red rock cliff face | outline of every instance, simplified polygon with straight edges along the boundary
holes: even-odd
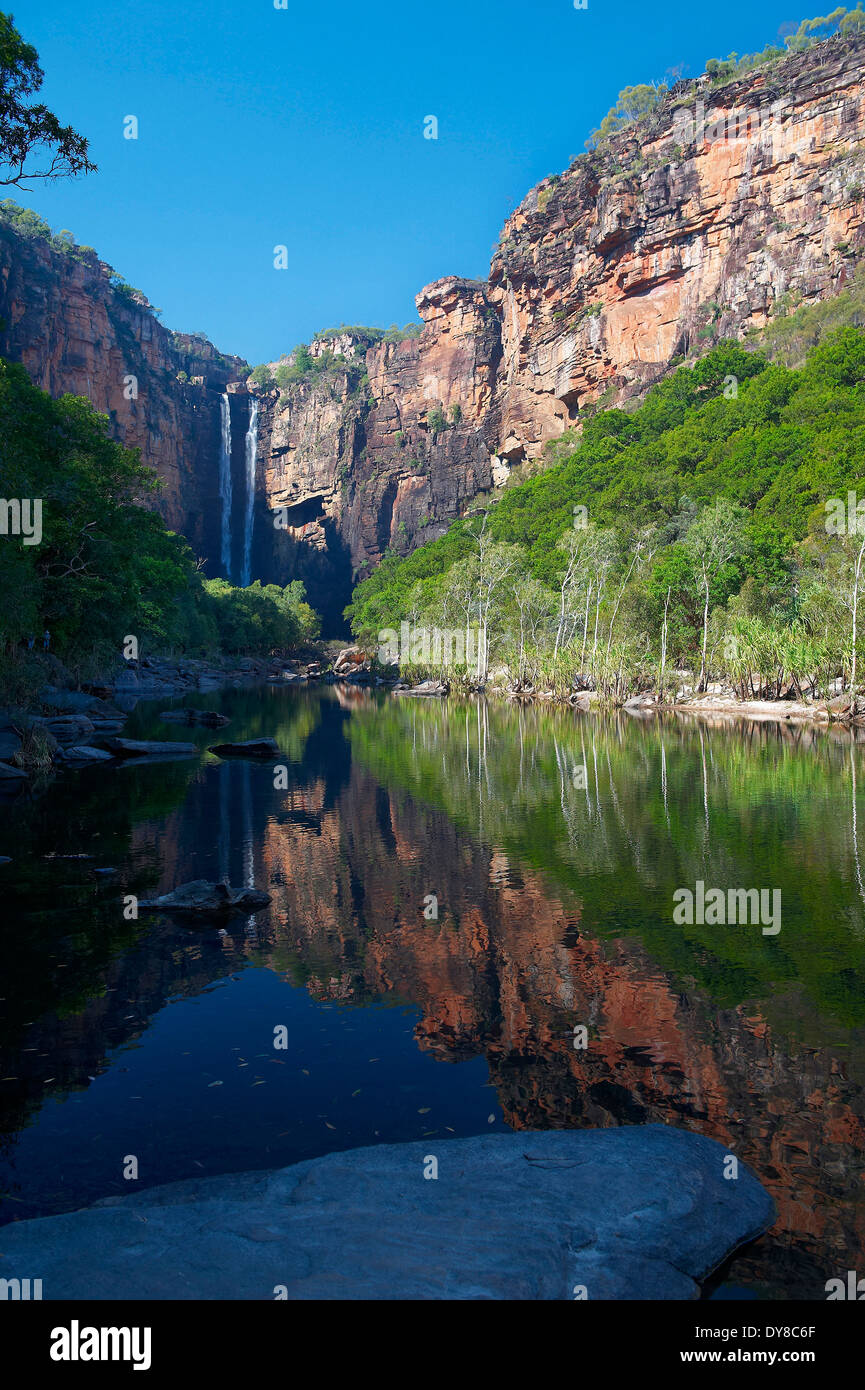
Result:
[[[224,358],[203,338],[169,332],[145,305],[110,286],[111,270],[92,253],[82,252],[80,259],[53,249],[46,240],[23,238],[0,223],[0,355],[24,364],[35,384],[55,396],[67,393],[89,397],[96,409],[108,415],[114,436],[128,446],[140,448],[143,462],[156,470],[164,484],[155,504],[169,526],[186,534],[199,554],[209,558],[212,573],[219,570],[218,466],[220,442],[219,395],[246,364],[239,358]]]
[[[356,577],[368,573],[388,547],[402,553],[437,535],[476,495],[504,482],[513,463],[541,455],[545,444],[578,422],[587,404],[632,398],[665,373],[673,358],[721,336],[739,336],[765,324],[775,302],[788,293],[811,303],[842,289],[865,245],[862,196],[865,185],[865,41],[826,44],[714,90],[704,80],[680,85],[640,133],[624,132],[531,191],[506,224],[486,283],[447,277],[423,289],[415,301],[425,326],[419,338],[394,345],[381,343],[365,352],[369,389],[360,401],[335,381],[325,404],[308,386],[292,385],[263,417],[266,505],[286,507],[295,542],[326,554],[338,545]],[[350,342],[330,345],[335,351],[361,351]]]
[[[587,405],[636,397],[687,351],[763,326],[782,295],[813,302],[843,289],[862,253],[865,176],[865,39],[826,43],[715,89],[704,79],[680,84],[638,132],[624,131],[531,191],[505,225],[486,283],[447,276],[422,290],[416,302],[424,327],[418,338],[373,346],[347,334],[313,346],[344,358],[329,370],[261,395],[253,576],[282,582],[301,576],[333,632],[354,581],[370,572],[388,548],[403,553],[440,534],[479,495],[503,483],[515,463],[540,456],[547,443],[578,423]],[[117,435],[140,448],[166,482],[160,510],[218,570],[218,393],[243,364],[196,340],[169,335],[153,316],[112,290],[96,257],[85,264],[3,231],[0,235],[0,352],[21,360],[46,390],[83,392],[110,415]],[[127,401],[122,384],[128,371],[139,375],[139,398]],[[198,384],[180,384],[177,371],[186,371]],[[241,430],[249,411],[237,400]]]
[[[791,290],[808,302],[826,297],[842,288],[863,245],[865,41],[803,53],[715,91],[704,84],[683,84],[640,137],[623,133],[606,148],[576,162],[560,179],[543,181],[509,219],[491,269],[490,293],[503,325],[503,369],[499,384],[503,441],[507,452],[533,454],[587,403],[612,387],[619,399],[636,393],[664,372],[672,357],[716,336],[739,336],[764,325],[775,302]]]

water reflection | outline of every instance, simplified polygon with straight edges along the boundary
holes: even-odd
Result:
[[[860,744],[843,734],[781,726],[726,727],[583,717],[549,708],[404,702],[361,692],[234,691],[209,702],[232,716],[231,737],[277,736],[289,786],[277,792],[270,765],[216,761],[82,772],[30,803],[0,812],[0,831],[18,833],[4,936],[0,1031],[4,1149],[0,1159],[1,1220],[69,1208],[122,1188],[117,1153],[144,1151],[143,1182],[277,1164],[352,1144],[484,1132],[491,1120],[517,1129],[664,1122],[712,1134],[754,1167],[780,1204],[777,1229],[735,1260],[734,1282],[785,1297],[821,1297],[826,1278],[856,1265],[864,1229],[858,1189],[862,1164],[865,980],[857,811]],[[162,891],[190,878],[221,876],[273,892],[272,908],[222,934],[121,918],[120,894]],[[781,888],[783,931],[769,939],[756,927],[672,926],[672,891],[696,882]],[[290,1052],[272,1051],[274,1025],[290,1025]],[[171,736],[143,709],[136,734]],[[573,1048],[576,1024],[588,1026],[588,1049]],[[94,860],[45,860],[55,852],[94,854]],[[438,921],[423,916],[429,893],[439,900]]]

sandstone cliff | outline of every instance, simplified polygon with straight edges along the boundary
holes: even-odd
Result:
[[[354,577],[368,573],[388,547],[402,554],[443,531],[477,494],[504,482],[512,465],[537,456],[596,402],[626,401],[663,375],[676,358],[720,338],[761,328],[782,296],[811,303],[841,290],[863,251],[865,40],[823,45],[715,89],[705,79],[680,84],[639,132],[625,131],[532,190],[505,225],[486,283],[447,277],[424,288],[415,300],[424,328],[419,338],[366,350],[369,396],[360,401],[333,381],[326,405],[315,391],[295,384],[277,396],[265,420],[265,504],[287,508],[296,541],[349,557]]]
[[[505,482],[514,465],[540,456],[548,442],[578,424],[587,407],[636,397],[685,353],[763,326],[781,299],[814,302],[843,289],[863,251],[865,39],[827,42],[715,88],[704,78],[681,84],[638,130],[623,131],[534,188],[506,222],[486,283],[447,276],[424,288],[415,301],[424,326],[418,338],[374,343],[346,332],[313,345],[313,354],[334,353],[330,368],[260,393],[252,575],[280,583],[299,575],[333,632],[354,581],[370,572],[388,548],[402,554],[441,533],[478,496]],[[250,413],[241,360],[219,356],[209,343],[168,333],[150,312],[113,290],[97,257],[81,262],[0,229],[0,353],[21,360],[46,390],[86,393],[165,480],[161,509],[171,525],[187,534],[213,574],[219,569],[219,394],[233,382],[234,473],[243,488],[243,436]],[[139,376],[139,399],[126,400],[122,384],[129,371]]]
[[[74,255],[54,249],[46,240],[21,236],[0,220],[0,355],[23,364],[36,385],[55,396],[67,393],[88,397],[97,410],[109,416],[113,435],[128,446],[140,448],[142,460],[158,472],[163,485],[155,504],[169,526],[187,535],[197,553],[207,559],[211,573],[219,572],[219,534],[218,463],[220,447],[220,394],[247,366],[240,358],[223,356],[202,336],[169,332],[160,322],[142,295],[137,298],[112,286],[112,268],[84,249]],[[239,402],[239,413],[245,417],[245,403]]]

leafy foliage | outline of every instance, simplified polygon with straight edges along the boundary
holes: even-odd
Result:
[[[55,400],[32,385],[23,367],[0,360],[0,436],[3,440],[3,483],[5,498],[41,500],[42,510],[41,540],[29,546],[20,535],[0,536],[0,584],[5,599],[0,616],[0,642],[7,653],[47,628],[52,633],[52,647],[62,656],[80,660],[85,653],[120,653],[125,635],[136,634],[141,648],[243,651],[287,650],[315,634],[318,620],[306,603],[302,583],[237,590],[221,581],[204,582],[187,541],[168,530],[156,512],[141,505],[159,487],[155,473],[141,464],[137,451],[125,448],[109,438],[107,418],[96,413],[86,399],[67,395]]]
[[[69,126],[63,126],[55,115],[43,104],[30,101],[41,89],[44,77],[35,47],[26,43],[14,25],[12,16],[0,12],[0,185],[24,187],[24,182],[35,179],[49,180],[96,171],[88,156],[88,141]]]
[[[714,87],[736,79],[759,67],[776,62],[791,52],[800,52],[833,37],[854,38],[865,34],[865,12],[862,0],[858,0],[856,8],[848,11],[843,5],[826,16],[803,20],[795,31],[785,37],[783,45],[771,44],[760,51],[742,55],[732,51],[725,59],[711,58],[706,61],[705,73]],[[625,87],[585,145],[591,150],[619,131],[640,123],[660,105],[668,94],[669,88],[665,82],[652,82]]]
[[[535,580],[546,593],[547,617],[533,624],[531,669],[553,683],[579,675],[598,685],[645,687],[660,664],[662,644],[670,659],[702,670],[702,683],[713,670],[734,677],[727,627],[745,616],[763,624],[775,643],[789,642],[781,666],[794,681],[816,690],[850,667],[849,598],[852,569],[851,537],[827,536],[825,502],[865,486],[865,332],[850,325],[823,336],[799,371],[725,341],[692,366],[682,366],[654,388],[636,410],[603,410],[585,421],[579,441],[557,441],[552,467],[505,491],[489,508],[486,532],[493,543],[520,553],[488,614],[496,655],[512,669],[526,669],[525,642],[514,648],[526,600],[537,609],[538,595],[526,597],[526,580]],[[453,604],[478,551],[477,525],[462,518],[442,537],[402,559],[388,555],[378,571],[358,586],[347,613],[357,634],[366,640],[404,620],[429,621]],[[789,638],[796,634],[820,640],[791,664]],[[751,665],[752,686],[766,685],[773,662]],[[466,609],[479,614],[477,596]],[[582,531],[575,516],[590,518]]]

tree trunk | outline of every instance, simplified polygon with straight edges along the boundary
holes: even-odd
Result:
[[[709,607],[710,596],[709,591],[708,578],[705,581],[705,596],[701,671],[698,689],[701,693],[706,689],[706,672],[707,642]]]

